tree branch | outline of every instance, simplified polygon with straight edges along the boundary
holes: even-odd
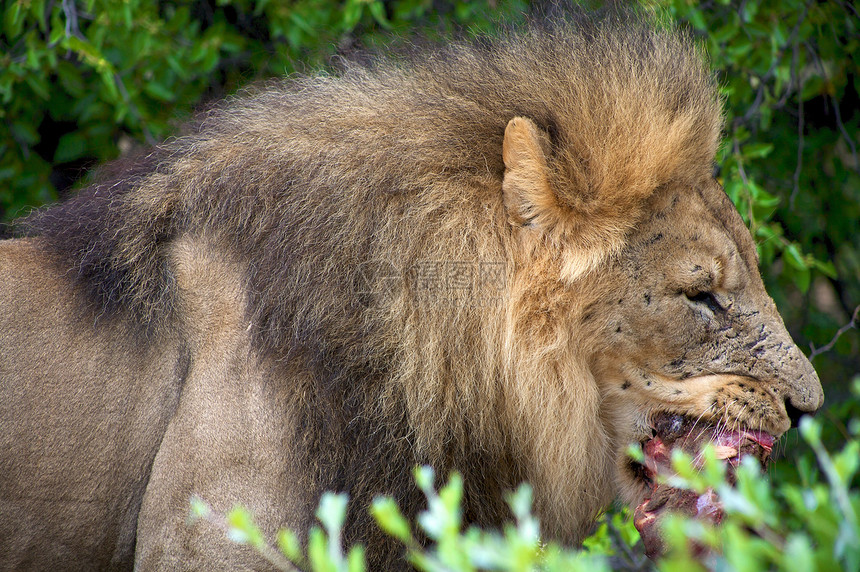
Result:
[[[840,328],[829,342],[820,348],[815,348],[814,344],[810,343],[811,353],[809,357],[810,361],[821,354],[831,350],[841,336],[849,330],[857,327],[858,321],[858,316],[860,316],[860,304],[854,310],[851,320],[846,324]]]
[[[65,34],[66,37],[73,37],[73,36],[85,41],[86,39],[80,31],[78,23],[78,15],[76,6],[74,0],[62,0],[62,8],[66,17]]]

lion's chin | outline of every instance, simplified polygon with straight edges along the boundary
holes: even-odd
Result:
[[[635,471],[637,478],[642,481],[646,490],[645,499],[634,509],[634,523],[641,536],[648,556],[653,559],[658,557],[664,552],[664,544],[660,534],[660,522],[668,513],[679,513],[718,525],[723,517],[722,503],[714,491],[709,490],[702,494],[672,487],[664,477],[671,477],[674,473],[671,466],[672,450],[680,449],[691,455],[697,463],[701,461],[700,453],[706,444],[713,444],[717,457],[726,464],[728,481],[733,485],[735,480],[735,469],[744,457],[753,456],[766,467],[775,439],[771,434],[742,428],[730,430],[722,426],[699,422],[691,418],[675,414],[662,414],[655,417],[652,424],[653,435],[642,443],[644,461]]]

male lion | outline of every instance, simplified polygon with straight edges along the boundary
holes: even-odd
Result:
[[[628,22],[607,20],[539,26],[517,34],[347,69],[340,75],[293,78],[229,102],[146,156],[118,165],[72,199],[29,218],[22,238],[0,243],[0,446],[0,557],[4,569],[195,568],[207,570],[266,567],[249,549],[233,545],[208,523],[186,524],[190,496],[197,494],[222,510],[242,502],[269,534],[284,525],[307,531],[321,491],[346,491],[352,499],[345,541],[366,543],[372,570],[403,568],[400,550],[375,528],[366,511],[373,494],[391,494],[413,515],[422,501],[409,476],[414,464],[431,463],[442,476],[456,468],[466,477],[465,518],[489,526],[507,518],[502,492],[530,480],[545,534],[571,543],[581,539],[600,510],[618,493],[637,508],[637,520],[653,552],[660,505],[695,511],[684,493],[651,485],[669,448],[716,440],[730,464],[744,453],[762,457],[798,414],[819,409],[824,397],[815,371],[791,340],[761,282],[752,238],[711,173],[722,122],[717,89],[698,50],[674,33]],[[645,447],[646,464],[629,462],[624,449],[638,441]]]

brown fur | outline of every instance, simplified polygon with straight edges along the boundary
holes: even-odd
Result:
[[[251,507],[268,533],[286,524],[305,531],[322,490],[344,490],[353,498],[346,539],[367,543],[373,570],[398,566],[398,551],[372,526],[366,511],[373,494],[394,494],[411,514],[421,505],[409,474],[416,462],[465,473],[467,519],[493,525],[507,516],[501,493],[527,478],[536,487],[536,506],[548,536],[579,541],[596,515],[619,490],[636,502],[642,485],[627,473],[623,448],[644,436],[651,413],[669,410],[782,433],[789,425],[785,404],[810,412],[821,404],[821,387],[808,362],[791,342],[758,276],[752,240],[711,175],[722,120],[716,89],[699,52],[678,35],[627,22],[601,21],[559,25],[402,59],[346,68],[341,75],[293,78],[230,102],[206,116],[195,128],[26,223],[33,238],[4,244],[2,351],[2,470],[0,558],[10,568],[64,563],[85,568],[136,563],[142,568],[263,566],[248,550],[231,545],[207,525],[185,526],[189,497],[196,493],[224,510],[237,501]],[[713,290],[726,310],[711,312],[683,294]],[[137,515],[136,531],[113,524],[123,501],[125,522]],[[144,412],[152,424],[124,426],[129,412]],[[382,265],[364,290],[356,281],[371,265]],[[481,282],[485,269],[501,269],[501,281]],[[61,466],[68,483],[41,479]],[[43,435],[52,445],[31,446],[35,435]],[[427,281],[440,269],[448,278]]]

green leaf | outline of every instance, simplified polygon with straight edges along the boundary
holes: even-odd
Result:
[[[370,511],[379,526],[388,534],[408,545],[412,543],[412,536],[409,523],[403,515],[394,499],[389,497],[378,497],[373,500]]]
[[[256,525],[250,512],[246,509],[242,507],[235,507],[227,513],[225,518],[228,526],[228,535],[231,540],[240,544],[249,544],[256,547],[264,546],[265,542],[261,530]]]
[[[726,182],[724,189],[732,202],[742,213],[743,209],[740,208],[741,204],[741,199],[744,193],[744,188],[740,178],[733,178]]]
[[[759,191],[755,201],[755,206],[764,209],[769,209],[777,206],[780,202],[780,198],[771,194],[766,191],[759,189]]]
[[[753,21],[758,12],[759,7],[757,2],[746,2],[742,4],[742,18],[744,22],[749,22]]]
[[[773,151],[774,147],[773,143],[754,143],[750,144],[746,144],[741,147],[742,156],[746,159],[754,159],[766,157]]]
[[[794,269],[793,271],[789,269],[787,273],[791,278],[796,287],[804,294],[808,291],[811,284],[811,273],[809,269],[802,270]]]
[[[701,455],[704,462],[702,473],[705,478],[705,482],[711,487],[716,486],[724,481],[726,472],[726,468],[725,464],[716,458],[716,448],[710,443],[703,448]]]
[[[122,4],[123,9],[122,13],[125,26],[126,29],[131,29],[133,24],[132,9],[131,2],[127,1]]]
[[[428,495],[432,493],[435,474],[433,468],[426,465],[415,467],[413,473],[416,483],[423,492]]]
[[[456,511],[459,507],[462,500],[463,492],[463,478],[459,473],[453,472],[450,477],[448,482],[439,492],[439,497],[447,511],[452,512]]]
[[[795,243],[792,243],[785,247],[784,253],[786,262],[796,269],[799,270],[808,270],[809,266],[806,261],[803,255],[801,254],[799,246]]]
[[[807,101],[821,95],[825,94],[826,85],[822,77],[816,76],[811,76],[804,81],[800,96],[802,101]],[[814,71],[811,68],[810,71]]]
[[[329,492],[325,492],[322,496],[316,514],[317,517],[330,535],[340,531],[345,521],[348,501],[348,496],[342,493],[338,494]]]
[[[205,519],[210,517],[211,513],[211,508],[201,499],[195,495],[192,495],[190,503],[191,513],[192,519]]]
[[[174,100],[175,96],[173,92],[161,84],[151,80],[144,85],[144,91],[153,98],[161,101],[170,102]]]
[[[39,134],[34,127],[30,123],[22,121],[14,121],[10,126],[13,135],[18,142],[30,145],[34,145],[39,142],[40,138]]]
[[[65,36],[62,43],[64,47],[75,52],[89,65],[94,68],[100,73],[108,73],[112,75],[115,71],[112,64],[106,59],[98,48],[92,44],[75,36]]]
[[[352,31],[360,21],[366,4],[360,0],[348,0],[345,7],[343,9],[341,23],[341,27],[344,32]]]
[[[690,22],[696,29],[701,30],[706,30],[708,26],[702,11],[697,9],[692,9],[687,16]]]
[[[628,510],[626,507],[622,510],[614,515],[612,520],[614,528],[619,531],[625,544],[630,547],[635,546],[640,539],[640,535]]]
[[[813,266],[823,274],[828,277],[834,280],[838,278],[838,274],[834,265],[832,261],[821,261],[817,259],[812,259]]]
[[[60,61],[57,66],[56,71],[62,87],[73,97],[78,97],[82,96],[85,90],[85,85],[79,69],[70,63],[65,61]]]
[[[19,0],[11,2],[11,6],[7,5],[4,11],[3,25],[6,35],[10,38],[16,38],[21,35],[23,29],[24,17],[22,9],[24,2]]]
[[[308,542],[308,558],[314,572],[335,572],[336,568],[328,557],[327,540],[322,530],[317,527],[313,527],[309,533]]]
[[[366,561],[364,549],[361,545],[355,545],[350,550],[347,559],[347,568],[348,572],[365,572],[366,568]]]
[[[301,545],[296,534],[291,529],[283,529],[278,532],[277,539],[277,543],[280,550],[292,563],[301,563],[303,560]]]
[[[369,11],[376,22],[382,27],[387,30],[391,30],[392,28],[391,24],[388,19],[385,12],[385,5],[379,0],[374,0],[369,5]]]
[[[28,74],[25,79],[27,84],[39,98],[45,101],[50,100],[50,88],[47,79],[43,76],[35,74]]]
[[[520,519],[526,518],[530,514],[533,500],[533,492],[531,486],[526,483],[522,483],[515,492],[506,495],[507,502],[515,518]]]
[[[640,463],[644,463],[645,457],[641,445],[635,444],[630,444],[626,450],[626,455],[634,461]]]
[[[703,477],[699,469],[695,464],[692,457],[684,450],[679,448],[671,450],[671,465],[676,474],[666,480],[673,486],[693,490],[699,493],[704,493],[708,486]]]
[[[587,549],[590,552],[597,552],[609,555],[615,554],[612,548],[612,540],[609,536],[608,531],[608,526],[606,522],[601,522],[593,533],[582,542],[583,548]]]
[[[69,133],[60,137],[53,159],[54,163],[66,163],[80,158],[86,155],[88,150],[88,144],[86,135],[80,131]]]
[[[107,88],[107,92],[112,103],[119,103],[121,99],[116,83],[116,80],[113,72],[107,68],[102,68],[99,74],[102,80],[103,85]]]
[[[853,477],[857,472],[860,465],[860,442],[854,441],[848,443],[842,451],[833,456],[834,467],[838,475],[842,478],[844,482],[850,482]]]
[[[821,444],[821,424],[809,416],[803,416],[799,422],[799,431],[802,437],[811,445],[815,446]]]

